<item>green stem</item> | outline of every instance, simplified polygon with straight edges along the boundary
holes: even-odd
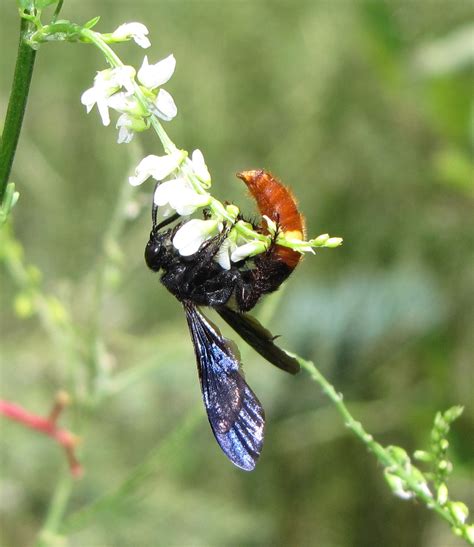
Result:
[[[346,427],[354,433],[367,447],[384,467],[396,469],[397,474],[426,506],[434,511],[447,521],[448,521],[453,528],[457,524],[448,510],[440,504],[423,489],[390,453],[387,449],[374,440],[372,436],[366,432],[361,423],[354,419],[344,403],[342,394],[338,393],[335,389],[318,370],[312,363],[290,353],[290,355],[294,356],[315,382],[320,385],[323,391],[332,401],[343,418]]]
[[[64,474],[59,480],[52,498],[51,502],[45,522],[38,536],[35,547],[45,547],[52,544],[51,537],[57,535],[59,527],[63,518],[69,500],[72,492],[73,480],[70,475]]]
[[[29,22],[22,18],[20,28],[20,37],[16,63],[8,106],[0,146],[0,203],[2,203],[7,183],[8,183],[13,162],[19,138],[28,97],[36,53],[24,40],[27,31],[29,27]]]
[[[56,22],[62,8],[63,4],[63,0],[59,0],[58,4],[57,5],[52,18],[52,22],[54,23]]]
[[[94,44],[104,55],[107,60],[112,67],[119,67],[124,65],[121,60],[102,38],[100,34],[93,31],[89,29],[81,28],[78,33],[87,40]]]

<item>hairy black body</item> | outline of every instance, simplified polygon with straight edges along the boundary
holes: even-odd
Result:
[[[146,264],[154,271],[164,270],[161,280],[165,287],[181,302],[190,301],[197,305],[213,307],[224,306],[233,296],[237,310],[244,312],[251,310],[263,295],[277,290],[293,270],[276,255],[273,244],[268,251],[252,259],[248,259],[232,265],[229,270],[223,269],[215,260],[215,256],[226,236],[226,231],[203,244],[196,254],[186,258],[178,254],[172,243],[172,238],[181,224],[164,232],[156,228],[152,229],[145,253]]]

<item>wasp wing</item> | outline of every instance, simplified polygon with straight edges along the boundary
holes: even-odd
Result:
[[[223,337],[217,327],[211,322],[190,302],[184,302],[184,308],[195,351],[203,399],[211,427],[218,444],[229,459],[237,466],[248,471],[253,470],[263,447],[264,425],[264,411],[258,399],[246,383],[239,370],[240,362],[238,351],[231,342]]]
[[[216,309],[222,318],[251,346],[261,355],[272,364],[281,369],[292,374],[297,374],[300,370],[300,366],[297,360],[289,355],[283,350],[273,343],[275,338],[255,317],[248,314],[236,312],[227,306],[223,306]]]

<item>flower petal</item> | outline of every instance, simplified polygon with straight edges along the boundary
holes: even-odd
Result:
[[[171,95],[164,89],[160,89],[154,104],[155,108],[155,114],[162,119],[166,121],[170,121],[176,116],[177,112],[177,108],[175,103]]]
[[[202,152],[198,148],[192,152],[191,159],[194,173],[201,181],[207,187],[209,186],[211,181],[211,177],[204,159]]]
[[[189,256],[196,253],[199,249],[202,243],[218,233],[222,228],[222,224],[215,220],[208,220],[192,219],[185,224],[178,230],[173,239],[173,244],[182,256]]]
[[[129,93],[133,91],[135,70],[130,66],[122,66],[112,69],[108,69],[98,72],[94,79],[94,85],[83,93],[81,97],[81,101],[86,107],[88,114],[95,104],[97,105],[102,122],[106,126],[110,124],[110,119],[108,110],[110,97],[120,90],[123,86]]]
[[[162,85],[168,81],[174,73],[176,62],[174,55],[171,55],[153,65],[149,65],[147,56],[145,56],[141,67],[138,72],[138,79],[142,85],[150,89],[153,89]]]
[[[134,89],[134,79],[136,72],[133,66],[125,65],[112,69],[112,74],[111,83],[115,84],[116,86],[125,88],[129,93],[133,93]]]
[[[104,126],[108,126],[110,123],[110,118],[108,109],[108,105],[106,100],[97,100],[97,105],[102,122]]]
[[[156,189],[154,196],[154,203],[158,206],[162,206],[170,202],[172,198],[173,193],[182,191],[185,187],[185,183],[183,179],[174,179],[163,182]]]
[[[187,187],[180,192],[181,193],[174,192],[169,202],[172,207],[179,213],[179,209],[184,206],[185,207],[191,207],[195,210],[197,208],[206,206],[209,202],[209,194],[199,194],[192,189]]]
[[[205,206],[209,203],[210,195],[206,193],[204,194],[198,194],[183,178],[178,178],[163,182],[157,188],[154,197],[154,203],[159,206],[163,206],[169,204],[179,215],[186,216],[192,214],[197,208]]]
[[[87,89],[81,96],[81,102],[87,109],[87,113],[89,113],[96,102],[96,91],[93,86],[92,88]]]
[[[108,100],[108,106],[113,109],[119,112],[136,112],[137,106],[138,101],[132,96],[126,92],[117,92],[111,96]]]
[[[231,241],[227,238],[222,244],[218,251],[214,257],[216,261],[222,268],[226,270],[230,270],[231,266],[230,255],[232,249],[235,245],[232,246]]]
[[[231,257],[231,262],[238,262],[250,256],[253,256],[260,253],[265,251],[266,247],[265,243],[257,240],[255,240],[244,244],[238,247],[232,252]]]
[[[157,181],[162,180],[172,173],[176,169],[178,168],[183,158],[183,153],[179,151],[178,152],[162,156],[150,155],[145,157],[136,168],[135,172],[135,176],[129,177],[129,183],[134,186],[141,184],[151,176]]]

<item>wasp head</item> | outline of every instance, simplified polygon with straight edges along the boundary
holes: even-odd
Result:
[[[148,267],[153,271],[158,272],[162,267],[165,259],[166,251],[166,247],[164,241],[164,235],[155,228],[150,232],[150,237],[145,249],[145,260]]]

